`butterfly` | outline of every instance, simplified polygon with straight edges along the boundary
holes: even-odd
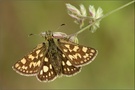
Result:
[[[93,48],[84,46],[71,41],[70,39],[69,41],[69,37],[67,38],[66,34],[61,33],[57,36],[59,36],[59,38],[56,38],[56,35],[53,33],[55,32],[47,31],[43,33],[41,33],[45,40],[43,43],[39,44],[29,53],[20,60],[15,63],[12,68],[18,73],[25,76],[36,76],[39,81],[44,82],[48,82],[52,81],[58,77],[62,76],[72,76],[76,74],[81,71],[82,66],[88,64],[94,60],[97,55],[98,51]]]

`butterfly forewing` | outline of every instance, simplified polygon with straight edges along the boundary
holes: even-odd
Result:
[[[59,43],[59,46],[62,51],[67,57],[69,60],[73,65],[79,67],[77,66],[82,66],[87,64],[91,62],[95,58],[97,54],[97,50],[96,50],[93,48],[87,47],[73,43],[72,43],[68,41],[60,39],[58,43]]]
[[[20,74],[22,74],[28,76],[35,75],[39,70],[42,63],[42,60],[44,53],[46,49],[45,47],[46,47],[44,43],[41,44],[40,44],[35,48],[34,48],[32,52],[25,56],[19,61],[16,62],[12,68],[17,72]]]

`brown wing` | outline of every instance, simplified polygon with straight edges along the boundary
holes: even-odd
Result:
[[[93,61],[97,54],[98,53],[97,50],[96,50],[93,48],[88,47],[80,45],[73,43],[70,42],[62,39],[58,40],[58,43],[59,47],[65,55],[73,65],[78,67],[81,66],[85,65],[91,62],[92,61]]]
[[[33,51],[27,55],[23,57],[20,61],[17,61],[12,68],[14,69],[12,70],[14,70],[18,73],[22,75],[29,76],[36,75],[36,74],[39,70],[41,66],[43,57],[45,53],[46,49],[45,43],[44,43],[37,45],[37,47],[33,49]]]
[[[62,67],[62,74],[66,76],[72,76],[80,72],[81,71],[81,67],[77,67],[73,66],[64,54],[60,54],[62,55],[62,63],[61,61]]]
[[[43,58],[43,63],[39,72],[37,76],[37,79],[42,82],[49,82],[55,80],[58,76],[62,76],[60,75],[62,74],[66,76],[71,76],[78,73],[81,69],[81,67],[76,67],[71,64],[67,58],[68,57],[64,57],[66,56],[58,49],[58,54],[57,54],[59,58],[59,60],[61,63],[60,69],[61,67],[60,71],[56,72],[54,67],[52,63],[51,62],[51,56],[50,58],[49,53],[46,53],[44,60]]]
[[[40,69],[38,74],[37,75],[37,79],[42,82],[49,82],[54,80],[55,78],[56,80],[57,74],[55,71],[55,70],[50,61],[50,58],[47,52],[43,60],[42,65]]]

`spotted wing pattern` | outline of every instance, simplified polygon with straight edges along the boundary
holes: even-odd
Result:
[[[36,48],[34,48],[32,52],[25,56],[20,60],[15,63],[12,68],[13,68],[13,71],[14,69],[17,73],[27,76],[37,75],[36,74],[40,69],[42,62],[42,58],[43,60],[44,53],[46,49],[45,43],[41,43],[43,44],[39,44]]]
[[[38,80],[42,82],[49,82],[54,80],[54,78],[55,80],[57,76],[58,76],[53,66],[50,61],[50,58],[47,52],[43,60],[39,73],[37,75]]]
[[[73,43],[62,39],[61,39],[58,41],[59,45],[60,48],[64,54],[69,60],[73,65],[79,67],[77,66],[82,66],[87,64],[94,60],[94,59],[96,56],[98,52],[93,48],[87,47]]]
[[[40,44],[35,48],[34,48],[32,52],[28,53],[29,54],[25,56],[20,60],[15,63],[12,68],[18,73],[25,76],[36,76],[39,81],[44,82],[49,82],[55,80],[57,77],[62,75],[67,76],[72,76],[76,74],[81,71],[82,66],[83,66],[93,61],[96,56],[98,52],[93,48],[88,47],[76,44],[77,43],[73,43],[68,40],[65,40],[65,38],[62,38],[54,40],[55,38],[51,36],[51,35],[50,31],[48,34],[47,32],[45,37],[46,39],[45,43]]]
[[[77,67],[73,66],[66,56],[63,54],[62,55],[62,74],[66,76],[72,76],[80,72],[81,71],[81,67]]]

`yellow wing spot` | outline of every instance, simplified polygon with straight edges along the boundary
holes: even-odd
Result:
[[[53,71],[51,71],[52,76],[53,75]]]
[[[67,52],[67,49],[62,50],[65,52]]]
[[[40,56],[41,58],[43,55],[43,53],[41,53]]]
[[[44,61],[47,62],[48,62],[48,58],[45,57]]]
[[[40,66],[41,62],[40,59],[36,64],[36,66]]]
[[[67,70],[68,71],[70,71],[68,67]]]
[[[43,66],[43,71],[46,72],[48,71],[48,67],[47,66]]]
[[[30,69],[34,63],[35,62],[31,62],[29,65]]]
[[[29,71],[29,73],[32,73],[34,71]]]
[[[20,71],[22,71],[22,68],[20,68]]]
[[[91,49],[91,52],[94,53],[95,53],[95,50]]]
[[[51,75],[49,71],[49,73],[49,78]]]
[[[64,56],[66,55],[62,54],[63,57],[66,57]]]
[[[38,55],[34,58],[37,58],[38,60]]]
[[[40,73],[41,76],[43,74],[43,70],[41,70]]]
[[[63,60],[62,63],[63,67],[65,64],[65,62]]]
[[[69,48],[71,47],[67,44],[66,43],[65,47]]]
[[[72,60],[74,59],[74,56],[70,55],[67,56]]]
[[[83,61],[79,62],[82,63],[83,63]]]
[[[31,62],[29,65],[30,69],[32,66],[37,67],[35,66],[40,66],[41,61],[40,60],[37,62]]]
[[[49,68],[52,69],[52,65],[50,63]]]
[[[71,53],[73,50],[69,48],[70,49],[68,49]]]
[[[73,71],[73,69],[70,70]]]
[[[20,70],[22,68],[20,66],[16,69]]]
[[[91,58],[87,57],[86,60],[89,60]]]
[[[88,60],[86,59],[83,61],[86,62]]]
[[[28,70],[25,72],[28,73]]]
[[[64,70],[65,71],[67,71],[65,67]]]
[[[16,69],[19,65],[17,62],[15,65]]]
[[[25,72],[25,70],[22,71]]]
[[[28,68],[26,65],[25,70]]]
[[[90,53],[91,56],[93,56],[93,53]]]
[[[29,58],[32,60],[35,58],[30,54],[28,57]]]
[[[86,53],[83,57],[84,58],[86,58],[90,55]]]
[[[68,61],[65,63],[69,66],[73,65]]]
[[[23,64],[22,69],[25,69],[25,66]]]
[[[40,50],[38,50],[37,49],[36,54],[39,54]]]
[[[82,49],[83,52],[86,52],[87,50],[86,46],[85,48],[84,46]]]
[[[74,46],[73,51],[77,52],[76,51],[80,48],[78,46]]]
[[[74,56],[75,59],[77,59],[77,57],[81,58],[81,55],[78,53],[77,52]]]
[[[26,59],[24,57],[21,61],[21,63],[25,64],[26,63]]]

